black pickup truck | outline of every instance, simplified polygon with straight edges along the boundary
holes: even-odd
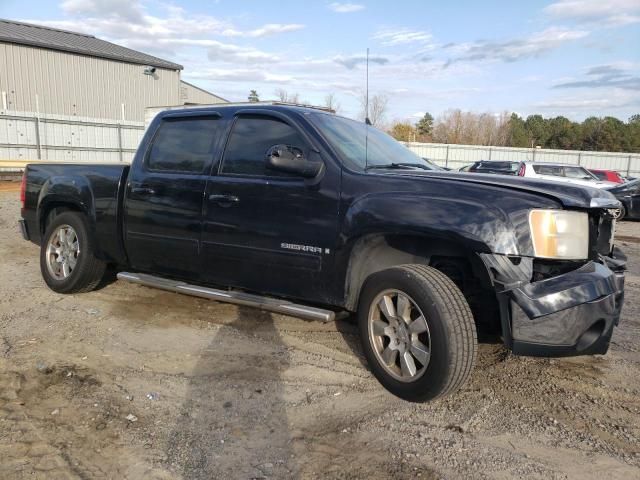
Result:
[[[591,188],[501,176],[434,171],[424,166],[423,160],[376,128],[315,109],[283,105],[231,105],[161,112],[151,124],[131,164],[30,164],[23,177],[21,226],[24,238],[41,245],[40,267],[47,286],[59,293],[87,292],[98,285],[108,265],[117,268],[118,278],[181,293],[246,305],[300,317],[328,321],[349,312],[356,312],[364,352],[374,375],[391,392],[407,400],[423,401],[456,391],[470,375],[477,353],[477,331],[501,335],[507,347],[519,355],[558,356],[606,353],[623,304],[625,258],[613,244],[615,220],[621,204],[608,192]]]

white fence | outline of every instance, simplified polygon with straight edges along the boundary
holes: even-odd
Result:
[[[561,163],[581,165],[589,168],[608,169],[617,171],[628,176],[640,176],[640,154],[632,154],[620,152],[600,152],[569,150],[534,149],[526,148],[498,147],[431,143],[403,142],[407,147],[422,157],[427,158],[442,166],[454,169],[482,160],[528,161]]]
[[[0,160],[45,160],[79,162],[89,161],[104,162],[131,162],[144,131],[144,122],[116,121],[57,115],[40,115],[30,112],[21,112],[1,111],[0,116]]]
[[[144,133],[145,127],[144,122],[114,121],[56,115],[40,115],[30,112],[0,111],[0,160],[45,160],[79,162],[87,161],[106,162],[130,162]],[[589,168],[611,169],[626,175],[640,176],[640,155],[616,152],[600,152],[499,147],[409,142],[404,144],[420,156],[425,157],[443,166],[456,169],[479,160],[498,160],[552,162],[582,165]]]

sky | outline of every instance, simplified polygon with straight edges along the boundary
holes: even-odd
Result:
[[[515,112],[523,116],[539,113],[547,117],[561,115],[580,121],[589,116],[614,116],[623,120],[640,111],[640,0],[472,1],[355,0],[340,2],[317,0],[193,0],[179,1],[113,0],[0,0],[0,17],[82,32],[185,65],[181,78],[231,101],[246,101],[251,88],[257,90],[261,100],[275,99],[280,88],[311,104],[323,105],[327,95],[334,94],[343,115],[357,118],[366,82],[365,49],[369,48],[369,95],[386,95],[388,101],[387,121],[415,121],[427,111],[436,116],[452,108],[478,112]]]

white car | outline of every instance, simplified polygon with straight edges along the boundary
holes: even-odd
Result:
[[[583,167],[575,165],[571,165],[547,163],[521,162],[517,175],[522,177],[531,178],[536,178],[588,186],[599,188],[607,188],[618,185],[616,183],[600,180],[593,174]]]

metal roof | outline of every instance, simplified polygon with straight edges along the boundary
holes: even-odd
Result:
[[[67,52],[130,63],[145,65],[174,70],[182,70],[183,66],[94,37],[90,35],[10,20],[0,19],[0,42],[19,44]]]

